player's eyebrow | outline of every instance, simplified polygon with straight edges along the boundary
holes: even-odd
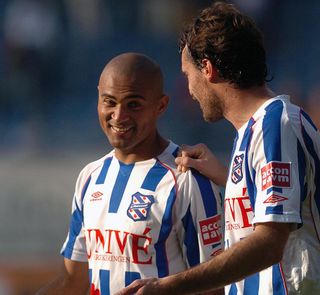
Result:
[[[145,100],[147,99],[143,96],[138,94],[131,94],[127,96],[123,99],[140,99]],[[114,96],[110,94],[106,93],[102,93],[100,96],[104,98],[106,97],[109,98],[117,100],[115,99],[118,99]]]

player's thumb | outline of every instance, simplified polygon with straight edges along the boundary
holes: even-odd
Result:
[[[188,156],[183,156],[185,157],[180,157],[180,162],[179,166],[180,165],[187,168],[193,168],[197,170],[199,166],[199,161],[201,160],[193,158],[192,158]]]

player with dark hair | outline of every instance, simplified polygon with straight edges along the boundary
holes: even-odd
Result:
[[[163,92],[163,76],[159,64],[143,54],[126,53],[115,57],[108,63],[101,74],[98,89],[98,114],[101,127],[114,149],[102,158],[87,165],[81,172],[77,180],[73,202],[69,234],[62,248],[64,259],[64,273],[36,294],[87,294],[90,285],[90,294],[108,295],[116,292],[138,278],[155,277],[162,277],[179,272],[207,260],[222,251],[221,200],[217,187],[204,176],[195,171],[184,173],[178,171],[175,162],[179,147],[171,141],[164,139],[157,130],[157,121],[167,108],[168,98]]]
[[[124,295],[131,294],[192,294],[225,286],[225,294],[265,295],[292,294],[320,294],[320,134],[306,113],[299,107],[291,103],[288,95],[275,95],[266,85],[267,70],[262,35],[252,20],[240,12],[232,4],[216,3],[202,11],[182,35],[181,44],[182,70],[187,77],[190,94],[199,102],[205,121],[214,122],[222,118],[229,120],[237,130],[228,176],[219,162],[204,144],[184,148],[182,156],[175,159],[179,170],[185,171],[190,167],[197,169],[203,174],[219,183],[226,182],[224,205],[225,213],[225,250],[214,259],[180,273],[161,279],[152,278],[136,281],[118,294]]]

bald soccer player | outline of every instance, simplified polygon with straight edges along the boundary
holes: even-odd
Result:
[[[98,114],[101,127],[114,149],[106,155],[84,167],[77,180],[72,205],[72,213],[69,232],[61,251],[64,258],[64,271],[52,282],[40,290],[37,294],[86,294],[90,288],[90,294],[112,295],[136,279],[151,277],[164,277],[184,270],[209,259],[221,251],[222,247],[221,212],[221,203],[220,194],[216,186],[205,177],[193,170],[183,174],[176,169],[175,160],[179,147],[171,141],[161,137],[157,129],[158,118],[166,111],[169,98],[163,93],[163,76],[159,65],[145,55],[133,53],[126,53],[115,57],[106,65],[100,77],[98,89]]]

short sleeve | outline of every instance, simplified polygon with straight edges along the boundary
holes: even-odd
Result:
[[[179,238],[183,251],[184,259],[189,267],[200,263],[210,259],[222,250],[223,237],[222,232],[222,216],[221,195],[217,186],[208,179],[199,173],[193,170],[186,173],[182,181],[180,179],[180,191],[177,199],[179,212],[176,227]]]
[[[272,105],[275,109],[268,112],[272,115],[266,115],[262,121],[262,125],[255,128],[253,141],[251,147],[248,167],[252,167],[249,172],[254,184],[254,214],[253,223],[266,222],[276,222],[301,223],[300,209],[304,183],[303,169],[305,164],[303,160],[303,153],[293,126],[286,113],[286,110],[282,108],[282,103]]]
[[[72,211],[69,228],[69,232],[60,252],[64,257],[76,261],[85,262],[88,260],[87,255],[86,245],[83,227],[83,197],[90,181],[90,177],[85,176],[84,169],[80,174],[76,183],[75,193],[73,198],[72,205]]]

